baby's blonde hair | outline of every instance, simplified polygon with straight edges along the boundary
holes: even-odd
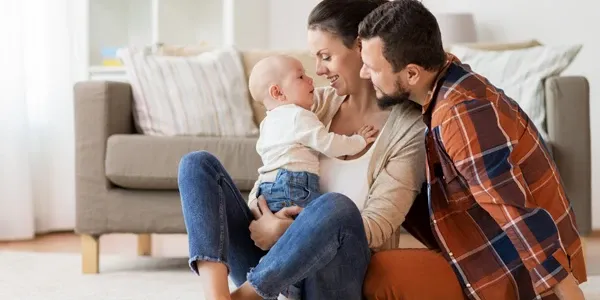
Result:
[[[286,63],[295,59],[289,56],[288,55],[277,55],[272,55],[262,59],[255,64],[250,74],[248,83],[251,96],[256,101],[263,102],[269,95],[269,90],[270,86],[280,84],[280,81],[284,74]]]

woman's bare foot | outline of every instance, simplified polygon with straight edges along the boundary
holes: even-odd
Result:
[[[231,294],[231,299],[234,300],[252,300],[257,299],[255,300],[260,300],[263,298],[258,295],[253,287],[246,281],[245,283],[233,292]]]
[[[202,281],[202,285],[204,292],[205,299],[227,300],[231,300],[228,283],[228,274],[227,267],[223,263],[206,261],[196,261],[197,268]]]

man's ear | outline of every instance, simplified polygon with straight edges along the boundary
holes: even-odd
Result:
[[[269,96],[273,99],[279,101],[285,101],[285,96],[278,85],[271,85],[269,88]]]
[[[406,78],[409,85],[416,85],[419,80],[423,70],[422,69],[421,67],[415,64],[408,64],[405,69],[406,69]]]
[[[357,37],[355,42],[356,44],[356,46],[359,52],[363,51],[362,50],[362,39],[361,41],[360,37]]]

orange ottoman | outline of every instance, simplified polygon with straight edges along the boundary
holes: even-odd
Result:
[[[467,299],[455,275],[450,266],[440,254],[428,249],[396,249],[379,252],[373,255],[366,276],[363,289],[366,299],[384,300],[382,299],[417,299],[421,300],[436,299],[452,300]]]

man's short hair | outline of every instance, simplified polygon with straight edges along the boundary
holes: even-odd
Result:
[[[383,56],[391,65],[395,73],[402,70],[409,64],[415,64],[432,71],[440,68],[444,65],[446,58],[442,42],[439,26],[435,17],[419,0],[395,0],[381,5],[364,18],[359,25],[359,35],[361,39],[381,38],[383,45]]]

